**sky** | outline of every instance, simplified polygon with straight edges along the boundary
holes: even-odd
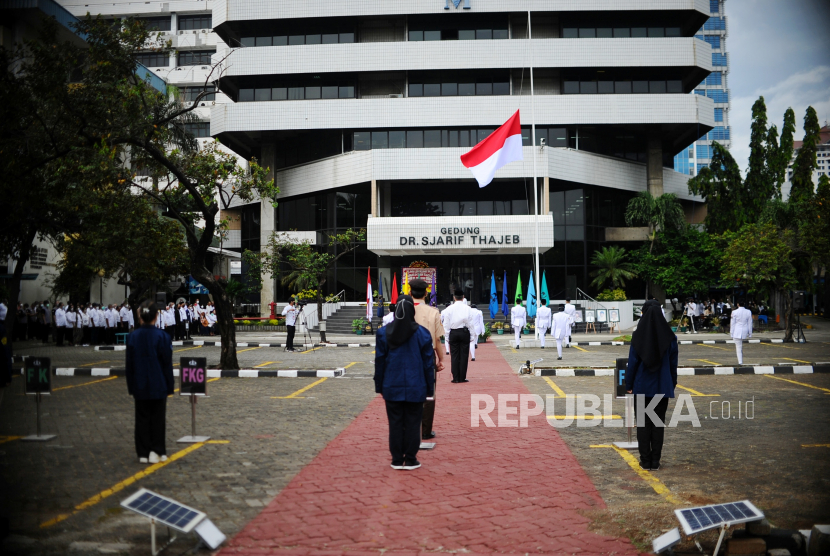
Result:
[[[728,33],[726,44],[729,60],[728,87],[731,91],[732,99],[729,121],[732,133],[731,153],[741,168],[745,170],[748,160],[752,105],[759,96],[764,96],[769,125],[776,124],[780,134],[785,110],[791,106],[795,112],[797,129],[795,135],[796,140],[802,140],[804,114],[809,105],[817,110],[820,126],[830,122],[830,0],[726,0],[725,13],[728,19]]]

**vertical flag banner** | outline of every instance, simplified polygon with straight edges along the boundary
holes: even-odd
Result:
[[[405,272],[404,277],[404,283],[402,289],[402,293],[405,295],[410,295],[411,291],[409,284],[408,272]]]
[[[397,303],[398,293],[396,274],[395,272],[393,275],[393,280],[391,288],[392,288],[390,295],[390,302],[393,304]]]
[[[430,303],[433,307],[437,306],[437,302],[436,281],[436,273],[433,273],[432,278],[431,290],[430,295]]]
[[[535,291],[533,276],[533,272],[531,269],[528,290],[527,310],[527,314],[529,317],[533,317],[536,315],[537,305],[537,299]]]
[[[367,305],[366,318],[371,322],[373,315],[373,302],[371,276],[371,269],[367,267],[367,294],[366,292]]]
[[[506,269],[504,272],[502,296],[502,305],[501,309],[504,316],[507,316],[509,311],[508,302],[508,289],[507,274]]]
[[[517,280],[516,290],[514,298],[514,304],[520,305],[523,298],[521,282],[521,274],[519,270]]]
[[[547,303],[550,301],[546,279],[546,275],[544,269],[540,287],[541,291],[540,295],[540,299]]]
[[[382,273],[379,273],[379,303],[378,310],[377,314],[380,319],[384,316],[384,307],[383,288],[383,284]]]
[[[494,319],[496,314],[498,313],[499,307],[494,270],[491,275],[490,301],[489,308],[490,318]]]
[[[461,157],[461,161],[464,166],[470,169],[481,189],[492,181],[496,171],[510,162],[523,160],[521,127],[519,109],[513,116],[486,138]]]

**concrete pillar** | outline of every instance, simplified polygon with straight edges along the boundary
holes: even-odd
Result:
[[[381,194],[380,216],[385,217],[391,216],[391,200],[392,193],[391,191],[392,187],[390,182],[384,182],[381,187]]]
[[[550,202],[549,180],[549,176],[544,176],[543,185],[543,199],[542,206],[543,210],[542,214],[547,215],[551,211]]]
[[[378,256],[378,266],[379,276],[382,276],[383,280],[383,296],[384,300],[389,300],[391,295],[392,274],[391,263],[391,258],[388,256]]]
[[[653,134],[648,137],[647,152],[647,184],[648,190],[655,198],[663,194],[663,188],[662,141],[659,135]]]
[[[260,239],[261,249],[264,249],[270,239],[271,235],[276,229],[276,210],[268,200],[261,200],[261,213],[260,215],[261,235]],[[270,315],[270,308],[268,304],[272,301],[278,301],[275,299],[276,291],[275,278],[269,273],[263,272],[262,277],[261,302],[261,316],[266,317]],[[262,145],[262,166],[269,168],[267,179],[275,179],[275,174],[274,169],[275,165],[276,149],[275,145],[271,143],[266,143]]]
[[[371,215],[376,218],[379,214],[378,207],[378,196],[377,181],[373,179],[371,182]]]

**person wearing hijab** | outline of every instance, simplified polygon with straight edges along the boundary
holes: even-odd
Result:
[[[659,470],[664,437],[665,418],[669,398],[674,398],[674,392],[677,382],[678,349],[677,338],[660,311],[660,304],[654,300],[648,300],[643,307],[643,312],[632,338],[625,378],[627,393],[636,395],[637,436],[641,467],[646,470]],[[660,422],[655,422],[646,409],[652,409]]]
[[[389,445],[392,458],[391,468],[411,470],[422,466],[416,457],[420,446],[423,405],[427,398],[434,395],[434,374],[435,356],[432,339],[429,331],[415,321],[415,305],[411,296],[403,295],[398,298],[393,322],[379,329],[376,336],[376,349],[374,381],[376,393],[380,393],[385,401],[389,427]]]

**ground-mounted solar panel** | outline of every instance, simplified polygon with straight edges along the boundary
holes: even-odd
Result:
[[[149,518],[169,527],[187,534],[205,518],[206,514],[148,490],[143,488],[121,502],[122,506],[132,511]]]
[[[675,514],[682,526],[686,535],[696,534],[706,530],[715,528],[725,525],[731,526],[737,524],[759,520],[764,518],[764,514],[747,500],[737,502],[681,509],[675,510]]]

